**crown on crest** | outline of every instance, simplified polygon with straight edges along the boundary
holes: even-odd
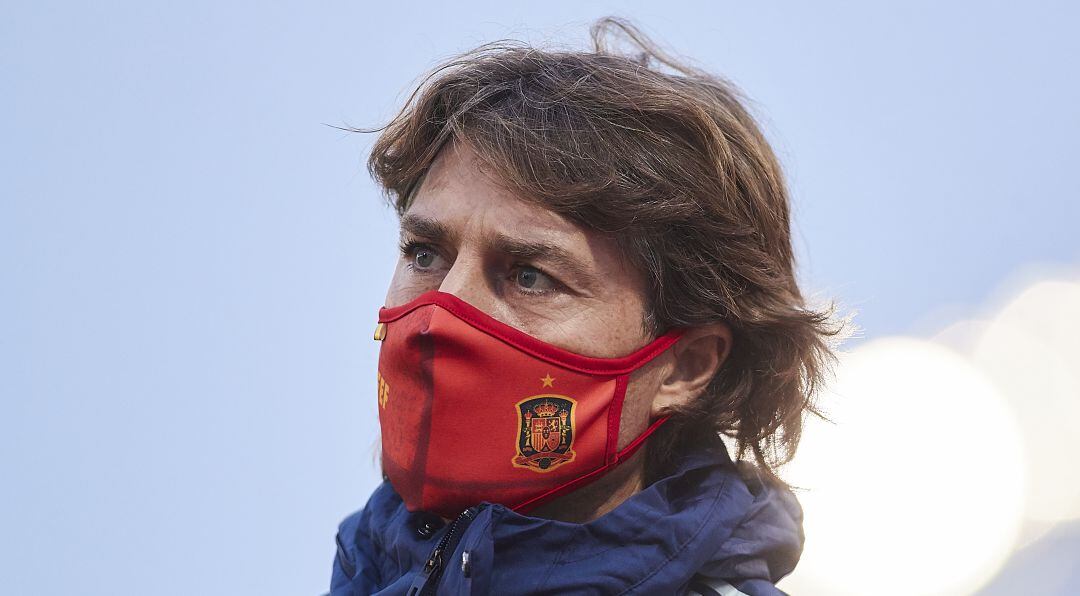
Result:
[[[559,407],[549,402],[544,402],[534,407],[533,409],[536,414],[543,417],[548,417],[556,415],[559,411]]]

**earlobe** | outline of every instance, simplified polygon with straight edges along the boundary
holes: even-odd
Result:
[[[661,415],[666,411],[689,403],[702,394],[719,370],[732,349],[732,332],[726,323],[715,323],[689,329],[671,349],[669,353],[669,361],[653,402],[652,409],[653,416]]]

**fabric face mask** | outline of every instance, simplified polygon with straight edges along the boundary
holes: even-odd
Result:
[[[424,510],[449,518],[482,501],[500,503],[521,513],[594,480],[634,453],[667,418],[661,418],[620,451],[617,447],[621,413],[629,375],[675,343],[682,331],[668,332],[627,357],[608,359],[585,357],[552,346],[500,322],[451,294],[431,291],[406,304],[380,310],[375,339],[383,341],[379,357],[378,402],[382,439],[382,469],[410,511]]]

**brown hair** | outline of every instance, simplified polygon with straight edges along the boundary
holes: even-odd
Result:
[[[513,42],[488,44],[449,61],[427,76],[375,143],[368,164],[372,175],[384,186],[400,215],[438,152],[451,140],[466,143],[511,191],[589,228],[614,235],[630,260],[645,274],[651,286],[650,307],[644,325],[654,334],[671,327],[726,322],[735,334],[731,353],[705,393],[688,406],[673,412],[663,432],[649,442],[649,469],[657,473],[685,451],[719,433],[734,439],[738,458],[751,454],[768,473],[791,458],[798,443],[805,411],[814,413],[813,398],[833,358],[830,339],[844,327],[833,323],[834,306],[822,313],[807,308],[796,282],[789,221],[789,200],[779,162],[731,82],[676,62],[624,21],[608,17],[592,26],[593,52],[548,51]],[[623,55],[608,48],[613,32],[636,47],[636,55]]]

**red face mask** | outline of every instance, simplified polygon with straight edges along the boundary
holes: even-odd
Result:
[[[381,309],[375,339],[383,341],[379,358],[378,398],[382,439],[382,469],[410,511],[424,510],[449,518],[482,501],[496,502],[522,512],[593,481],[633,454],[667,418],[657,420],[622,450],[617,449],[621,412],[629,375],[675,343],[682,332],[669,332],[628,356],[611,359],[584,357],[547,344],[500,322],[451,294],[431,291],[404,305]]]

